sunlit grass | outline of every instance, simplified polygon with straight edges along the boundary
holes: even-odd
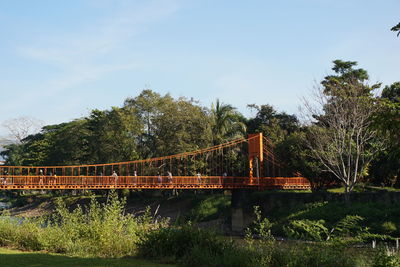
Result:
[[[170,265],[154,263],[150,261],[131,258],[110,259],[98,258],[82,258],[65,256],[65,255],[45,253],[41,252],[27,252],[0,247],[0,266],[20,267],[21,266],[33,266],[37,267],[46,266],[90,266],[103,267],[110,266],[142,266],[144,267],[171,266],[175,265]]]

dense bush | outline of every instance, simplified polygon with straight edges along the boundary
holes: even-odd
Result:
[[[222,215],[227,214],[230,206],[230,198],[226,196],[222,195],[218,195],[214,196],[207,196],[206,198],[198,200],[194,203],[194,207],[188,212],[187,217],[188,220],[198,222],[211,220],[216,219]]]
[[[286,235],[289,237],[296,239],[322,241],[327,239],[329,231],[325,226],[325,221],[321,220],[316,221],[310,220],[304,219],[306,220],[296,220],[290,221],[288,225],[283,228]]]
[[[71,255],[109,257],[119,257],[129,255],[134,255],[136,252],[136,245],[142,235],[148,231],[166,224],[166,221],[156,224],[152,223],[152,219],[147,212],[143,217],[136,218],[124,214],[125,199],[120,200],[115,192],[111,192],[108,201],[104,204],[99,204],[93,197],[89,206],[85,210],[79,206],[74,211],[69,211],[66,206],[62,201],[58,201],[56,211],[50,218],[40,220],[38,219],[28,219],[19,221],[4,214],[0,218],[0,244],[11,246],[26,250],[43,250],[60,253],[66,253]]]
[[[387,222],[382,223],[382,231],[386,234],[391,234],[397,231],[397,227],[396,227],[395,223],[394,223],[390,221],[385,221]]]
[[[399,225],[400,217],[399,209],[397,203],[389,204],[370,202],[354,202],[350,205],[344,205],[341,202],[332,201],[328,202],[315,202],[295,205],[290,207],[286,206],[280,207],[269,211],[270,219],[273,224],[272,231],[273,235],[287,236],[287,231],[284,231],[284,227],[290,226],[292,221],[301,221],[305,220],[314,221],[324,220],[323,224],[329,231],[330,239],[337,237],[341,238],[354,237],[365,232],[377,234],[389,235],[394,238],[400,237]],[[384,217],[385,221],[381,221]]]
[[[311,267],[324,266],[330,266],[334,267],[341,266],[345,267],[362,266],[371,266],[371,256],[364,255],[358,251],[355,253],[351,251],[347,251],[346,248],[327,243],[314,244],[294,243],[283,244],[267,238],[268,242],[263,242],[262,237],[253,239],[251,243],[239,244],[226,239],[219,238],[216,234],[188,225],[180,228],[173,228],[159,229],[148,233],[144,239],[139,245],[139,255],[149,259],[156,259],[168,263],[178,263],[184,266],[239,266],[248,267],[269,266],[273,267],[290,266],[307,266]]]
[[[400,255],[396,255],[396,254],[391,252],[387,250],[381,249],[374,258],[373,265],[373,267],[396,267],[400,266]]]
[[[186,225],[182,227],[164,228],[153,231],[147,234],[143,239],[139,246],[139,255],[145,258],[161,260],[165,262],[179,262],[186,266],[247,266],[251,259],[249,255],[238,249],[232,241],[228,241],[218,237],[215,233],[197,228],[190,225]]]

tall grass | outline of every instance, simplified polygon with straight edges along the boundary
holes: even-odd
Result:
[[[120,199],[115,192],[111,192],[107,202],[102,204],[93,197],[87,207],[79,206],[73,210],[69,210],[64,202],[60,200],[56,203],[56,212],[49,217],[45,218],[19,220],[4,212],[0,219],[0,245],[10,246],[24,250],[40,250],[84,257],[110,257],[137,256],[188,266],[241,266],[246,267],[267,266],[396,266],[400,261],[399,253],[388,254],[374,251],[353,249],[336,242],[315,242],[310,244],[299,242],[279,243],[272,235],[273,223],[267,219],[262,217],[260,208],[254,207],[255,220],[252,226],[246,232],[246,239],[241,242],[236,242],[220,236],[216,233],[198,228],[190,224],[182,226],[169,226],[167,221],[156,222],[148,210],[143,216],[136,218],[124,212],[125,199]],[[365,233],[364,228],[359,225],[362,217],[354,216],[348,216],[335,225],[336,230],[328,233],[334,237],[347,237],[351,233]],[[304,235],[314,235],[315,229],[315,221],[298,221],[297,225],[293,224],[290,229],[293,234]],[[395,228],[390,224],[386,224],[386,228]]]
[[[20,249],[29,250],[45,250],[50,252],[63,253],[80,256],[115,257],[120,257],[128,255],[135,255],[137,248],[137,244],[143,235],[148,231],[164,226],[168,223],[164,221],[154,224],[148,210],[145,215],[135,218],[124,213],[125,199],[119,199],[117,193],[112,191],[106,203],[100,205],[93,196],[88,207],[83,208],[79,206],[72,211],[68,210],[65,204],[62,200],[58,200],[56,204],[56,212],[47,219],[28,219],[21,221],[17,220],[4,213],[0,218],[0,245],[12,246]]]

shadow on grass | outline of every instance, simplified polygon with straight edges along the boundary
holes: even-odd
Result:
[[[358,215],[364,218],[362,225],[369,227],[372,232],[382,234],[388,234],[382,228],[382,224],[387,221],[390,221],[396,223],[400,222],[400,210],[397,203],[388,204],[371,202],[354,202],[350,205],[346,205],[341,202],[329,202],[315,202],[304,204],[300,204],[293,207],[281,208],[269,212],[271,214],[270,218],[275,222],[274,230],[281,234],[282,234],[282,226],[286,224],[291,220],[301,220],[305,219],[314,220],[324,220],[327,224],[328,227],[332,227],[348,215]],[[396,236],[400,234],[400,226],[393,234]]]
[[[118,266],[142,266],[146,267],[155,266],[153,267],[161,266],[165,267],[174,265],[169,265],[153,263],[145,260],[130,258],[113,259],[91,258],[86,258],[70,257],[62,255],[42,253],[38,252],[25,252],[13,250],[2,248],[0,248],[0,266],[7,266],[14,267],[26,266],[30,267],[59,266],[71,267],[80,266],[94,266],[99,267]]]

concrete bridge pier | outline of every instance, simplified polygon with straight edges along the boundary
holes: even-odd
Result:
[[[232,232],[235,232],[240,233],[243,231],[244,227],[244,209],[243,211],[244,205],[246,192],[245,189],[234,189],[232,190],[231,191],[231,228]]]

